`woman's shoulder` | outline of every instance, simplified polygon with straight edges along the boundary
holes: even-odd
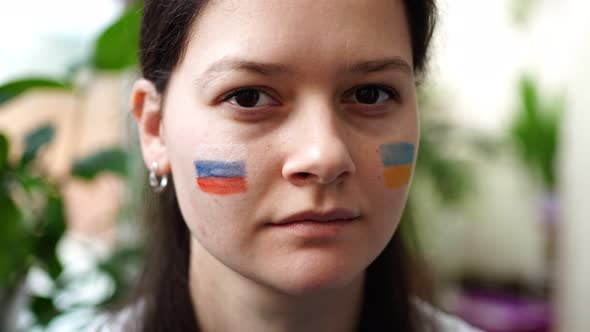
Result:
[[[137,322],[137,319],[141,313],[144,305],[143,301],[141,301],[125,307],[121,310],[113,312],[106,312],[97,316],[85,330],[87,332],[125,332],[129,331],[129,324],[133,322]],[[436,308],[430,304],[417,298],[413,298],[412,301],[417,311],[418,315],[426,320],[431,321],[435,328],[426,332],[484,332],[481,330],[473,327],[457,317],[444,312]]]
[[[432,332],[485,332],[470,325],[457,317],[444,312],[438,309],[426,302],[415,297],[412,301],[418,312],[419,316],[423,317],[428,320],[433,322],[436,327]]]

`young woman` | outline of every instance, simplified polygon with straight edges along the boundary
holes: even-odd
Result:
[[[405,205],[418,147],[419,125],[415,83],[424,70],[435,19],[434,0],[145,0],[141,36],[141,78],[133,88],[133,112],[138,124],[142,149],[154,195],[147,205],[149,255],[143,283],[131,313],[122,316],[125,331],[407,331],[471,331],[467,326],[414,298],[407,282],[412,276],[404,261],[403,247],[397,228]]]

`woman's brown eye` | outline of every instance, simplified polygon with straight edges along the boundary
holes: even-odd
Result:
[[[363,104],[375,104],[380,103],[392,97],[392,93],[383,88],[376,86],[366,86],[357,89],[354,93],[354,98],[356,102]]]
[[[270,96],[266,93],[257,88],[246,87],[237,90],[227,96],[223,100],[224,102],[228,102],[240,108],[255,108],[267,106],[274,106],[278,105],[276,101]]]
[[[253,89],[246,89],[239,91],[232,95],[230,99],[234,103],[239,106],[248,108],[255,107],[258,103],[260,99],[260,91]]]

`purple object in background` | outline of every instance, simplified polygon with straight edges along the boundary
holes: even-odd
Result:
[[[554,193],[548,192],[544,198],[542,205],[542,210],[544,217],[544,222],[550,225],[556,225],[559,223],[560,209],[560,200],[558,195]]]
[[[547,332],[551,331],[552,319],[552,311],[550,306],[547,302],[519,297],[495,291],[487,290],[472,290],[465,290],[459,296],[456,303],[455,314],[471,324],[488,332]]]

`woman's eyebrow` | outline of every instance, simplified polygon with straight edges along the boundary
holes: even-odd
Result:
[[[237,71],[242,71],[267,76],[285,73],[290,73],[293,71],[287,66],[282,64],[278,64],[259,62],[240,58],[230,57],[225,57],[209,66],[197,80],[204,89],[220,72]],[[356,62],[347,66],[347,71],[354,73],[364,73],[384,71],[397,71],[411,76],[413,73],[412,67],[405,60],[400,57],[388,57],[378,59]]]
[[[225,57],[209,66],[197,80],[200,84],[202,88],[205,88],[219,73],[231,71],[243,71],[266,76],[281,73],[289,73],[290,71],[288,67],[281,64],[277,64],[258,62],[240,58],[230,57]]]
[[[359,62],[349,65],[349,72],[362,73],[385,71],[389,70],[392,71],[398,71],[408,75],[413,75],[413,70],[409,63],[400,57],[390,57],[384,58]]]

